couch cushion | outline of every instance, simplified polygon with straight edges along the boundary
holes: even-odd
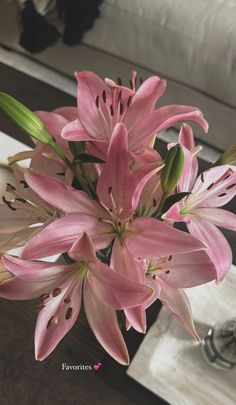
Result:
[[[95,29],[87,33],[84,39],[85,44],[91,45],[132,62],[154,72],[158,72],[163,76],[194,88],[220,100],[236,108],[236,0],[131,0],[127,1],[121,0],[105,0],[101,8],[102,19],[97,20]]]

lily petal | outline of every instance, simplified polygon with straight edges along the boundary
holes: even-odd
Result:
[[[79,283],[78,278],[74,287],[72,281],[62,286],[60,294],[56,296],[53,296],[46,301],[44,301],[45,307],[40,312],[38,316],[35,333],[35,354],[36,360],[44,360],[54,349],[61,340],[72,327],[74,324],[79,314],[81,305],[82,281]],[[68,297],[68,293],[70,298],[70,304],[64,303],[64,299]]]
[[[134,182],[129,167],[129,158],[126,127],[122,124],[117,124],[112,134],[108,152],[107,160],[103,167],[103,169],[98,181],[97,189],[97,193],[100,200],[109,210],[114,211],[116,215],[125,218],[130,216],[132,212],[132,205],[131,201],[134,190]]]
[[[185,328],[196,340],[201,341],[197,333],[193,322],[190,304],[187,296],[184,291],[179,289],[173,288],[168,285],[162,281],[158,280],[161,286],[160,299],[164,306],[166,306],[169,311],[180,321]]]
[[[168,106],[162,107],[150,113],[147,117],[132,130],[129,135],[129,145],[130,149],[134,150],[142,148],[150,139],[154,134],[164,130],[172,126],[187,120],[188,121],[197,122],[202,128],[206,133],[208,129],[208,125],[202,114],[199,109],[193,107],[181,105],[170,105]]]
[[[210,222],[214,225],[217,226],[234,231],[236,232],[236,216],[235,214],[225,210],[217,208],[201,208],[199,209],[195,209],[194,211],[197,216],[199,215],[203,219]]]
[[[90,141],[94,139],[84,128],[81,123],[79,119],[78,118],[73,121],[67,124],[62,130],[61,134],[62,138],[68,141]]]
[[[134,220],[129,226],[129,232],[126,236],[125,240],[125,244],[127,248],[135,257],[139,257],[149,259],[163,257],[173,254],[178,254],[205,249],[205,245],[197,239],[192,237],[187,233],[178,230],[154,218],[142,217]]]
[[[205,251],[197,251],[183,254],[170,256],[164,263],[160,265],[161,269],[158,272],[158,277],[165,281],[165,283],[175,288],[185,288],[192,287],[203,284],[216,279],[217,277],[215,266]]]
[[[87,318],[89,324],[94,334],[99,342],[102,346],[114,359],[120,363],[125,365],[129,364],[129,357],[127,348],[118,324],[117,318],[115,310],[105,305],[97,296],[93,291],[89,283],[85,281],[84,286],[84,305]]]
[[[134,95],[132,102],[130,106],[127,110],[127,112],[123,121],[129,132],[140,122],[144,119],[146,115],[150,113],[155,107],[155,105],[158,100],[163,94],[166,88],[166,81],[161,79],[156,76],[152,76],[145,80]]]
[[[41,175],[33,171],[29,171],[29,172],[25,174],[25,178],[28,184],[42,199],[63,212],[67,214],[71,214],[82,213],[90,215],[104,218],[106,215],[106,211],[101,208],[97,202],[89,198],[85,192],[77,190],[67,185],[62,181],[58,179],[52,177]]]
[[[120,242],[116,239],[113,245],[111,260],[110,266],[117,271],[123,274],[132,280],[145,284],[145,277],[144,272],[139,263],[128,251],[125,246],[122,246]],[[126,317],[135,330],[141,333],[145,333],[146,329],[146,317],[145,308],[142,304],[132,308],[125,309],[125,313]]]
[[[4,255],[2,258],[2,262],[6,269],[17,277],[23,280],[28,281],[34,281],[42,282],[54,280],[59,277],[63,275],[69,276],[72,271],[74,266],[72,265],[61,264],[57,263],[39,262],[26,261],[16,257],[8,255]]]
[[[226,239],[222,233],[212,224],[198,217],[197,220],[193,220],[187,225],[189,232],[204,243],[208,247],[207,252],[214,264],[217,272],[217,282],[222,281],[225,276],[230,269],[232,262],[232,252],[228,243]]]
[[[121,309],[130,308],[142,304],[150,298],[153,294],[153,290],[148,286],[128,278],[116,271],[111,269],[107,266],[97,260],[96,262],[92,261],[87,264],[90,270],[88,277],[88,281],[97,296],[107,305],[115,309]]]
[[[97,250],[98,249],[102,249],[108,246],[112,240],[112,236],[110,233],[110,228],[109,224],[102,223],[99,219],[90,215],[82,214],[71,214],[53,222],[31,239],[30,239],[21,252],[21,258],[26,260],[37,259],[65,252],[69,250],[75,241],[79,237],[85,232],[89,234]]]

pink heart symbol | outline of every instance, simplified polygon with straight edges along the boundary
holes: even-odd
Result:
[[[98,364],[94,364],[93,367],[97,372],[101,366],[101,363],[96,363]]]

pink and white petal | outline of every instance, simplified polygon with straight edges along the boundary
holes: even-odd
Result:
[[[68,120],[61,115],[54,112],[38,111],[34,112],[41,120],[49,132],[54,138],[59,145],[64,149],[68,151],[69,151],[68,143],[61,137],[61,134],[64,127],[68,124]]]
[[[102,249],[108,246],[112,240],[111,230],[109,225],[101,222],[97,218],[84,214],[72,214],[56,220],[46,227],[34,237],[28,241],[21,253],[21,258],[28,260],[37,259],[50,256],[68,251],[76,240],[86,231],[92,239],[96,249]]]
[[[179,143],[182,147],[183,146],[191,152],[193,153],[195,149],[195,144],[193,132],[192,128],[189,125],[185,123],[181,125],[181,128],[179,134]]]
[[[25,178],[29,186],[45,201],[58,209],[63,212],[67,214],[71,214],[82,213],[103,218],[106,217],[106,211],[101,208],[97,202],[88,197],[88,196],[85,192],[77,190],[72,187],[67,185],[62,181],[53,177],[45,176],[32,171],[25,174]]]
[[[87,263],[87,265],[90,270],[87,277],[89,283],[95,294],[107,305],[113,308],[118,309],[132,308],[133,307],[142,304],[150,298],[153,294],[153,290],[148,286],[146,284],[137,282],[110,268],[98,260]]]
[[[234,213],[218,208],[213,208],[209,207],[211,208],[203,208],[195,209],[194,212],[198,217],[199,214],[203,220],[207,221],[216,226],[231,230],[236,232],[236,216]]]
[[[70,121],[76,120],[74,119],[78,118],[78,109],[79,108],[70,106],[66,106],[64,107],[60,107],[54,110],[53,112],[62,116],[67,120]]]
[[[82,281],[77,279],[75,284],[73,285],[73,281],[65,283],[60,294],[54,297],[53,296],[45,302],[45,306],[39,313],[36,325],[35,334],[35,354],[36,360],[42,361],[51,353],[66,334],[73,326],[79,314],[81,305],[82,285]],[[64,299],[70,297],[70,304],[64,303]],[[57,286],[61,288],[61,285]]]
[[[65,276],[45,282],[34,282],[26,281],[16,277],[14,277],[1,283],[0,284],[0,297],[10,300],[27,300],[34,299],[39,297],[43,294],[46,294],[53,289],[57,287],[59,282],[61,284],[65,282]]]
[[[17,277],[25,281],[42,282],[54,280],[64,275],[69,277],[74,270],[75,266],[71,265],[55,263],[41,262],[26,261],[14,256],[6,255],[1,256],[2,262],[6,269]]]
[[[77,262],[78,262],[82,261],[87,262],[91,260],[96,261],[97,259],[95,250],[91,240],[88,235],[85,232],[81,237],[76,240],[69,251],[68,254],[71,258]]]
[[[205,245],[197,239],[186,233],[176,229],[156,219],[147,217],[141,217],[134,220],[129,226],[129,231],[126,236],[125,240],[125,244],[128,250],[136,257],[147,259],[151,259],[168,256],[172,254],[180,254],[205,249]]]
[[[104,113],[107,112],[107,107],[105,103],[101,99],[104,90],[106,92],[107,102],[109,106],[111,103],[110,89],[103,80],[101,80],[98,76],[91,72],[84,71],[74,74],[78,82],[78,92],[77,97],[79,118],[83,126],[88,133],[94,138],[100,139],[104,139],[108,131],[109,127],[109,122],[105,119],[109,117],[104,117]],[[96,97],[100,97],[100,105],[101,109],[97,107]]]
[[[29,226],[35,223],[36,217],[30,213],[25,210],[18,211],[18,210],[15,211],[9,208],[5,203],[1,203],[0,206],[0,234],[19,230],[27,226]]]
[[[161,287],[160,297],[159,297],[164,306],[179,320],[187,331],[192,336],[198,341],[201,341],[197,333],[193,322],[192,315],[191,307],[187,296],[183,290],[171,287],[165,283],[161,279],[160,283]]]
[[[236,170],[234,170],[233,166],[226,165],[212,168],[207,171],[202,173],[197,179],[195,184],[192,190],[193,196],[197,195],[196,196],[199,206],[212,207],[219,207],[224,205],[232,199],[236,194]]]
[[[160,264],[161,270],[158,271],[158,277],[165,281],[169,285],[175,288],[185,288],[192,287],[203,284],[216,279],[217,275],[215,266],[205,251],[197,251],[183,254],[170,256],[168,260],[162,264]]]
[[[94,140],[96,141],[87,142],[87,151],[88,153],[97,157],[105,161],[107,157],[107,153],[109,145],[109,143],[108,141],[100,140]]]
[[[156,76],[152,76],[145,80],[139,88],[135,94],[132,100],[130,107],[128,108],[123,121],[129,132],[150,113],[155,107],[155,105],[158,100],[163,94],[165,90],[166,86],[166,81],[161,79]]]
[[[114,212],[114,209],[116,215],[120,217],[126,218],[130,216],[132,212],[132,197],[135,185],[129,168],[129,156],[127,138],[127,131],[125,125],[121,123],[116,125],[112,135],[108,151],[107,160],[103,167],[103,169],[99,178],[97,188],[97,193],[100,200],[106,207]]]
[[[122,273],[127,277],[141,283],[145,283],[145,273],[139,262],[128,252],[125,246],[122,246],[118,239],[116,239],[113,245],[111,260],[110,266],[117,271]],[[125,314],[130,323],[134,329],[141,333],[145,333],[146,329],[146,317],[145,308],[142,304],[133,308],[125,309]]]
[[[132,198],[132,207],[134,211],[137,208],[140,198],[142,192],[144,188],[148,181],[164,167],[164,163],[163,162],[157,163],[152,163],[144,165],[136,170],[133,174],[133,177],[135,185],[135,189]]]
[[[183,146],[182,150],[184,154],[184,164],[182,174],[178,184],[178,191],[181,192],[186,192],[191,191],[193,185],[196,179],[198,171],[198,165],[197,158],[194,156],[192,154],[188,149]]]
[[[91,287],[88,282],[84,282],[84,305],[87,318],[89,324],[94,334],[99,342],[102,346],[114,359],[120,363],[125,365],[129,364],[129,357],[127,348],[123,337],[119,327],[115,310],[109,307],[102,302],[93,291]]]
[[[181,209],[184,208],[184,204],[181,201],[174,204],[163,214],[161,218],[168,221],[179,222],[189,222],[190,219],[189,219],[187,215],[181,214]]]
[[[26,227],[19,228],[18,230],[10,230],[5,232],[1,232],[0,235],[0,252],[6,252],[12,249],[14,249],[22,246],[26,244],[29,239],[42,229],[42,226],[38,226],[30,227],[26,226]]]
[[[61,135],[64,140],[71,141],[90,141],[94,139],[85,129],[78,118],[73,121],[68,123],[62,130]]]
[[[213,262],[215,266],[217,274],[217,280],[218,282],[222,281],[225,276],[229,271],[232,264],[232,252],[230,247],[224,235],[220,232],[216,226],[198,217],[190,222],[187,226],[190,233],[197,238],[203,242],[207,247],[207,253]]]
[[[187,106],[181,105],[170,105],[168,106],[162,107],[150,113],[147,117],[132,130],[129,135],[129,146],[130,150],[137,150],[143,147],[150,139],[154,134],[164,130],[184,121],[190,121],[195,122],[201,126],[206,133],[208,129],[208,125],[202,114],[200,110],[194,107]]]

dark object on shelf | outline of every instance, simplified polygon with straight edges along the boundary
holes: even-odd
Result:
[[[21,16],[22,31],[19,43],[23,47],[28,51],[32,53],[37,53],[43,51],[46,47],[51,46],[56,43],[60,36],[60,34],[56,27],[48,22],[42,15],[38,13],[32,0],[27,0],[22,11]]]
[[[58,4],[59,16],[64,19],[65,23],[65,27],[63,35],[63,42],[68,45],[72,46],[78,44],[82,41],[84,32],[85,32],[93,27],[95,19],[100,16],[99,6],[100,6],[103,0],[58,0]]]
[[[76,45],[82,42],[84,32],[92,28],[96,19],[100,16],[99,6],[100,6],[103,0],[57,0],[55,8],[56,6],[59,18],[64,20],[63,42],[70,46]],[[47,20],[47,15],[41,15],[37,10],[37,0],[27,0],[23,5],[21,16],[22,31],[19,42],[21,46],[31,53],[37,53],[42,51],[46,48],[55,44],[61,35],[57,28]]]

